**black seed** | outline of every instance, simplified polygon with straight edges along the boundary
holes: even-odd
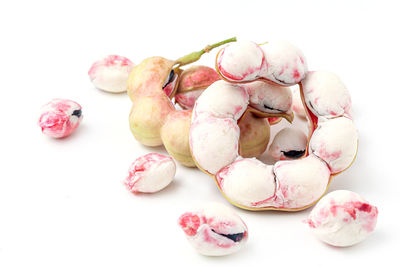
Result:
[[[279,109],[277,109],[267,106],[269,105],[264,104],[263,105],[265,109],[274,110],[281,112],[285,112]]]
[[[74,110],[72,114],[72,116],[77,116],[79,118],[82,114],[82,110]]]
[[[235,242],[239,242],[243,239],[244,235],[244,233],[230,234],[224,234],[218,233],[213,230],[212,231],[231,240]]]
[[[164,88],[170,83],[171,83],[174,77],[174,70],[171,70],[171,72],[169,74],[167,81],[162,88]]]
[[[290,151],[286,151],[288,152],[282,151],[281,150],[286,157],[291,158],[298,158],[304,155],[305,151],[305,150],[300,151],[292,150]]]

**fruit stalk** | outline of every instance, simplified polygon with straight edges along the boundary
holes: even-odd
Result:
[[[180,58],[175,61],[175,65],[178,65],[178,67],[186,65],[194,62],[200,59],[201,56],[205,53],[207,53],[213,49],[220,46],[225,44],[228,43],[237,41],[236,37],[232,37],[232,38],[227,39],[217,43],[210,45],[208,45],[203,49],[199,51],[193,52]]]

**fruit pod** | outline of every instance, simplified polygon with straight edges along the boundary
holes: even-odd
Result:
[[[301,158],[289,161],[285,160],[279,161],[273,165],[267,165],[255,159],[244,159],[238,155],[239,145],[239,128],[237,123],[245,112],[253,112],[258,115],[269,113],[270,118],[273,111],[282,111],[282,103],[272,102],[265,106],[261,102],[254,104],[249,108],[249,95],[245,85],[229,83],[222,81],[216,82],[211,86],[198,98],[193,111],[189,138],[191,152],[197,166],[206,173],[213,177],[224,196],[233,204],[244,209],[255,210],[278,210],[295,211],[304,209],[316,203],[324,194],[333,176],[339,173],[350,166],[356,155],[357,147],[357,131],[348,116],[351,102],[346,88],[336,75],[324,72],[312,72],[303,80],[292,80],[300,83],[302,100],[306,110],[310,125],[310,131],[307,140],[307,150]],[[280,58],[282,62],[263,63],[269,66],[280,66],[286,64],[287,56],[284,49],[277,49],[276,54],[269,57],[275,60]],[[254,57],[263,56],[251,51],[236,51],[241,58],[245,54],[248,61],[255,63]],[[258,80],[258,74],[254,75],[244,75],[239,82]],[[295,66],[299,67],[298,63],[304,61],[298,55]],[[292,54],[293,48],[289,47],[288,55]],[[290,76],[283,76],[289,78],[285,84],[289,84]],[[233,54],[231,58],[235,59],[237,55]],[[236,64],[240,70],[243,66]]]
[[[173,69],[174,61],[159,57],[152,57],[144,60],[131,71],[128,81],[128,94],[132,102],[132,107],[129,119],[131,131],[136,139],[141,143],[148,146],[158,146],[163,144],[160,131],[170,112],[176,110],[169,98],[162,89],[164,86],[170,86],[175,88],[177,81],[179,72]],[[174,73],[173,78],[170,78],[172,72]]]

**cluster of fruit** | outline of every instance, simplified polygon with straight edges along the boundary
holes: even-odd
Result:
[[[322,198],[334,176],[348,168],[356,156],[358,144],[358,136],[352,120],[350,95],[341,80],[332,73],[324,71],[308,71],[306,59],[298,48],[285,41],[272,41],[260,45],[249,41],[241,41],[231,38],[175,60],[171,60],[161,57],[150,57],[135,66],[128,58],[113,55],[106,57],[94,63],[89,71],[90,79],[97,88],[114,93],[127,91],[132,103],[132,107],[129,118],[130,128],[136,140],[147,146],[157,146],[164,145],[171,157],[153,153],[138,158],[131,166],[125,184],[132,193],[152,193],[163,189],[174,179],[176,167],[174,159],[185,166],[192,167],[196,166],[214,179],[224,197],[235,206],[250,210],[273,210],[296,211],[305,209],[319,202],[312,211],[307,222],[320,239],[334,246],[349,246],[364,240],[375,227],[378,211],[356,193],[343,190],[333,192]],[[204,255],[225,255],[236,251],[246,242],[248,235],[247,227],[231,209],[219,204],[209,204],[204,207],[183,214],[179,219],[179,224],[195,248]],[[43,107],[39,123],[44,133],[56,138],[68,136],[79,124],[82,118],[81,106],[72,100],[55,99]],[[309,126],[308,137],[298,129],[286,128],[278,133],[269,148],[269,153],[277,162],[272,166],[255,159],[267,149],[270,136],[270,125],[277,124],[283,117],[290,122],[294,119],[294,112],[307,119]],[[205,66],[182,67],[196,61],[205,53],[216,47],[226,44],[217,54],[215,65],[216,70]],[[296,99],[288,86],[299,85]]]

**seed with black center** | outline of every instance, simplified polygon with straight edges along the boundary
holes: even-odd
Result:
[[[292,150],[288,151],[280,151],[283,152],[284,156],[288,157],[289,158],[295,158],[293,159],[299,158],[305,154],[305,150],[301,150],[299,151],[295,150]]]
[[[172,71],[170,72],[168,77],[167,80],[162,88],[164,89],[167,85],[173,81],[174,75],[174,73],[175,75],[174,70],[170,70]]]
[[[79,118],[82,114],[82,110],[74,110],[72,114],[72,116],[77,116]]]
[[[243,239],[244,235],[244,233],[230,234],[223,234],[215,232],[217,231],[211,230],[214,232],[218,234],[219,235],[223,236],[235,242],[239,242]]]

